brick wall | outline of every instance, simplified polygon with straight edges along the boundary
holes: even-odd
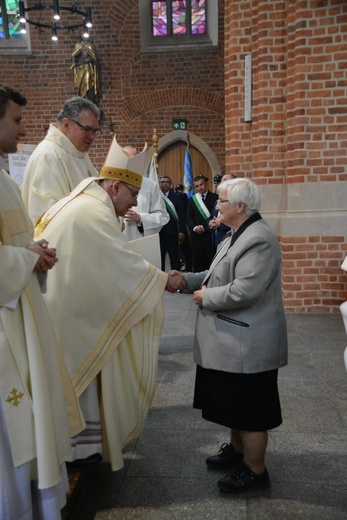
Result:
[[[105,114],[106,120],[102,136],[97,138],[90,154],[97,169],[102,166],[111,141],[109,124],[112,117],[118,141],[124,145],[130,142],[141,148],[146,140],[151,146],[154,127],[160,138],[172,131],[172,118],[185,118],[189,120],[188,130],[198,135],[213,149],[223,168],[225,161],[224,115],[224,73],[223,50],[224,19],[223,2],[220,2],[219,19],[219,31],[220,49],[201,52],[184,52],[146,55],[140,53],[140,41],[138,0],[94,1],[92,8],[93,27],[90,34],[99,57],[102,99],[99,106]],[[31,27],[32,56],[0,56],[0,82],[5,81],[22,91],[28,99],[28,106],[25,110],[25,122],[28,133],[27,142],[35,144],[42,140],[49,123],[54,121],[64,101],[76,93],[73,82],[73,73],[70,69],[72,52],[80,37],[75,33],[64,33],[55,44],[50,40],[50,29],[41,35]],[[61,5],[71,5],[70,0],[61,0]],[[28,6],[35,4],[33,0],[28,0]]]
[[[347,2],[340,0],[236,0],[224,2],[219,0],[219,49],[208,51],[146,55],[140,54],[138,0],[106,0],[93,2],[93,27],[91,34],[99,57],[102,96],[100,107],[105,113],[104,131],[91,150],[91,156],[97,168],[101,167],[111,140],[108,123],[112,120],[120,144],[132,143],[139,147],[146,141],[150,144],[154,127],[160,137],[172,132],[172,118],[188,118],[188,130],[198,136],[214,151],[222,167],[254,179],[261,185],[263,196],[262,214],[277,232],[283,251],[283,285],[286,308],[290,311],[321,312],[336,312],[347,293],[347,276],[339,268],[346,253],[347,107]],[[56,43],[51,42],[49,34],[39,34],[31,28],[32,56],[0,56],[0,79],[23,91],[30,101],[24,113],[29,143],[37,143],[42,139],[50,122],[54,120],[64,100],[76,93],[70,68],[72,51],[78,40],[78,34],[66,34]],[[252,122],[244,122],[244,56],[252,54],[253,63]]]
[[[336,311],[341,303],[346,300],[346,293],[340,270],[341,261],[347,253],[346,236],[311,236],[307,237],[281,237],[283,260],[283,293],[287,312],[327,312]]]
[[[347,297],[347,276],[340,268],[347,251],[346,175],[347,171],[347,3],[339,0],[323,1],[273,0],[269,2],[256,0],[225,3],[225,48],[226,166],[237,174],[253,178],[261,185],[263,198],[263,215],[277,231],[283,252],[283,287],[286,310],[296,312],[337,312],[339,304]],[[246,54],[252,54],[252,122],[244,122],[244,58]]]

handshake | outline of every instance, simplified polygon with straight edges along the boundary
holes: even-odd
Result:
[[[175,292],[184,290],[186,287],[186,283],[182,275],[179,271],[175,270],[171,270],[168,274],[167,284],[165,288],[168,292],[175,293]]]

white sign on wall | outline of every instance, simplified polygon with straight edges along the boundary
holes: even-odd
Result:
[[[31,154],[37,146],[35,145],[25,144],[19,143],[17,152],[9,155],[8,157],[9,161],[9,168],[10,176],[15,180],[21,190],[24,176],[24,171],[28,160]]]

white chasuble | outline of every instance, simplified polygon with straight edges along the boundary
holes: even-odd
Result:
[[[163,319],[162,294],[167,282],[167,275],[147,262],[143,257],[129,250],[127,237],[122,232],[111,200],[107,192],[94,181],[87,186],[83,183],[73,192],[77,195],[64,206],[64,199],[56,204],[62,206],[56,213],[54,204],[41,219],[45,227],[42,234],[59,252],[59,261],[52,271],[45,298],[55,325],[77,397],[81,395],[95,378],[100,374],[100,411],[103,423],[104,443],[103,455],[105,460],[110,459],[113,470],[118,470],[123,466],[122,449],[129,440],[137,437],[142,429],[147,412],[155,391],[158,351]]]
[[[70,457],[69,435],[79,432],[83,426],[69,376],[63,363],[51,322],[41,294],[37,276],[33,270],[38,258],[36,254],[26,249],[32,238],[33,228],[30,220],[26,213],[17,187],[7,173],[0,171],[0,265],[1,269],[0,284],[0,391],[3,410],[11,448],[13,463],[15,467],[31,461],[31,479],[38,479],[39,488],[47,488],[59,483],[61,476],[61,464]],[[70,411],[73,423],[69,429],[66,410]],[[17,305],[13,308],[6,306],[9,301],[15,301],[18,297]],[[64,390],[68,401],[64,401]]]

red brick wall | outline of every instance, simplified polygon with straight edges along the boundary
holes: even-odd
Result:
[[[333,312],[338,310],[338,306],[346,299],[346,286],[343,282],[343,276],[340,269],[341,261],[347,253],[346,236],[310,236],[308,237],[282,237],[283,269],[283,293],[287,312]]]
[[[206,142],[215,153],[221,164],[237,174],[254,178],[262,187],[265,206],[264,217],[272,219],[283,249],[283,287],[286,306],[289,311],[336,312],[347,294],[347,276],[339,269],[346,252],[346,205],[342,198],[347,166],[347,2],[340,0],[247,0],[219,1],[219,37],[220,49],[212,51],[140,55],[138,0],[93,2],[93,27],[91,34],[99,56],[102,98],[100,105],[108,123],[112,117],[120,144],[133,143],[140,148],[145,140],[150,144],[154,127],[160,137],[172,132],[172,118],[185,118],[189,120],[188,130]],[[42,139],[50,122],[54,120],[64,100],[76,93],[70,68],[72,51],[78,39],[78,34],[64,34],[57,44],[51,41],[48,33],[40,35],[31,28],[32,56],[0,57],[0,79],[20,89],[28,98],[29,104],[25,111],[25,121],[28,134],[27,142],[36,143]],[[253,65],[253,122],[244,122],[244,56],[252,53]],[[102,137],[98,138],[90,153],[97,168],[101,167],[110,143],[109,129],[106,123]],[[307,224],[308,217],[318,224],[318,231]],[[339,219],[345,222],[344,228],[338,225]]]
[[[223,58],[224,14],[222,1],[219,13],[219,29],[220,48],[212,51],[156,54],[146,55],[140,53],[140,41],[138,0],[94,1],[92,8],[93,27],[90,34],[99,57],[102,98],[99,106],[105,113],[106,121],[102,138],[98,137],[90,153],[96,167],[101,168],[110,144],[109,122],[112,117],[118,141],[122,144],[132,143],[141,148],[146,140],[151,146],[154,127],[160,137],[172,131],[172,118],[185,118],[189,120],[188,130],[203,139],[214,150],[223,168],[225,161],[224,116],[224,63]],[[0,57],[0,82],[5,81],[24,92],[29,102],[25,112],[25,122],[28,133],[27,142],[37,144],[43,137],[50,122],[54,121],[64,101],[76,93],[73,82],[73,73],[70,69],[72,52],[79,39],[78,34],[63,34],[55,44],[50,38],[50,30],[40,35],[31,27],[32,56]],[[71,1],[61,0],[61,5],[70,5]],[[28,6],[35,4],[33,0],[28,0]]]
[[[304,312],[338,312],[338,305],[347,298],[347,276],[340,268],[347,251],[347,224],[346,203],[341,190],[347,195],[344,183],[347,179],[347,3],[339,0],[300,1],[294,0],[280,1],[240,0],[225,3],[225,48],[226,166],[238,175],[249,176],[261,184],[266,207],[263,215],[276,222],[283,253],[283,285],[285,304],[288,311]],[[244,56],[251,53],[253,63],[252,122],[244,122]],[[310,233],[315,219],[319,219],[319,235]],[[345,223],[337,230],[336,225],[339,221]]]

